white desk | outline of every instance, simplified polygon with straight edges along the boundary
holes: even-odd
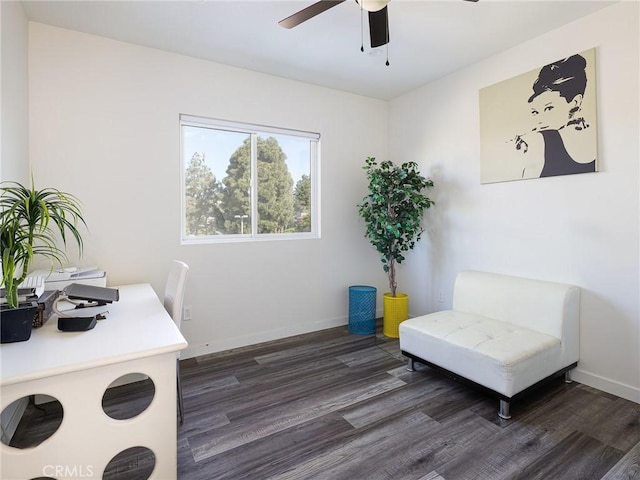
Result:
[[[130,447],[143,446],[152,450],[157,458],[152,478],[164,479],[177,478],[176,353],[188,345],[149,284],[119,286],[120,301],[103,307],[96,307],[86,312],[109,310],[107,318],[98,322],[93,330],[73,333],[57,331],[57,317],[52,317],[43,327],[33,330],[30,341],[0,345],[0,410],[21,397],[37,394],[47,394],[59,400],[63,408],[63,421],[56,433],[35,448],[21,450],[0,444],[1,462],[0,478],[22,479],[46,476],[45,466],[62,466],[79,471],[92,471],[95,478],[101,478],[103,470],[114,456]],[[102,398],[106,389],[116,379],[129,373],[141,373],[150,377],[155,386],[155,396],[148,408],[138,416],[127,420],[115,420],[107,416],[102,409]]]

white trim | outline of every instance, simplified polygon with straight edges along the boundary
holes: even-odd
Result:
[[[257,344],[280,339],[301,334],[314,332],[330,328],[348,325],[348,316],[341,316],[341,317],[305,323],[301,323],[282,328],[240,336],[198,345],[190,343],[186,350],[181,351],[181,359],[190,358]]]
[[[640,388],[600,376],[599,375],[576,368],[571,373],[572,380],[597,389],[617,396],[640,404]]]
[[[321,157],[320,148],[321,146],[319,140],[311,140],[316,143],[316,149],[311,149],[310,172],[314,173],[311,178],[311,195],[312,199],[311,212],[311,236],[314,238],[321,238],[321,224],[320,220],[321,210],[321,201],[320,203],[321,193],[320,185],[321,179],[321,166],[320,161]]]
[[[179,222],[180,228],[178,234],[179,240],[181,244],[184,243],[184,232],[186,232],[186,225],[185,221],[186,217],[186,207],[185,184],[186,176],[185,161],[183,153],[184,151],[184,138],[181,115],[179,116],[178,121],[179,148],[178,155],[179,161],[180,195],[179,201],[180,203],[180,217]]]
[[[253,237],[247,234],[243,236],[238,234],[232,235],[218,235],[191,237],[181,239],[181,244],[186,245],[196,245],[201,244],[224,243],[259,242],[272,241],[295,240],[300,240],[319,239],[320,237],[311,232],[294,232],[296,233],[276,234],[260,234]]]
[[[187,125],[191,126],[209,128],[213,127],[219,129],[250,134],[258,131],[262,133],[269,133],[294,136],[308,138],[316,141],[320,139],[320,134],[318,133],[287,128],[267,126],[264,125],[236,122],[218,119],[214,119],[184,114],[180,114],[180,121],[181,125]]]
[[[251,238],[257,238],[258,208],[258,203],[257,199],[258,189],[258,182],[257,149],[257,141],[258,135],[254,131],[250,135],[250,140],[251,144],[250,149],[250,190],[249,194],[251,226]]]

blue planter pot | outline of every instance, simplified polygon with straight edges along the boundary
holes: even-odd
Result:
[[[349,286],[349,322],[348,329],[349,333],[363,335],[375,334],[376,330],[376,323],[375,319],[376,307],[376,287],[360,285]]]

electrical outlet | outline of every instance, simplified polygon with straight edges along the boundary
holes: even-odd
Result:
[[[188,321],[192,320],[192,307],[190,306],[184,306],[183,313],[183,319],[184,321]]]
[[[441,289],[439,292],[438,299],[439,303],[444,303],[445,301],[445,296],[443,291]]]

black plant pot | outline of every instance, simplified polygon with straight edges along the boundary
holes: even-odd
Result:
[[[6,305],[2,305],[0,311],[0,343],[9,343],[26,341],[30,339],[32,328],[32,324],[38,313],[38,307],[37,302],[25,302],[19,304],[19,307],[15,309],[9,309]]]

